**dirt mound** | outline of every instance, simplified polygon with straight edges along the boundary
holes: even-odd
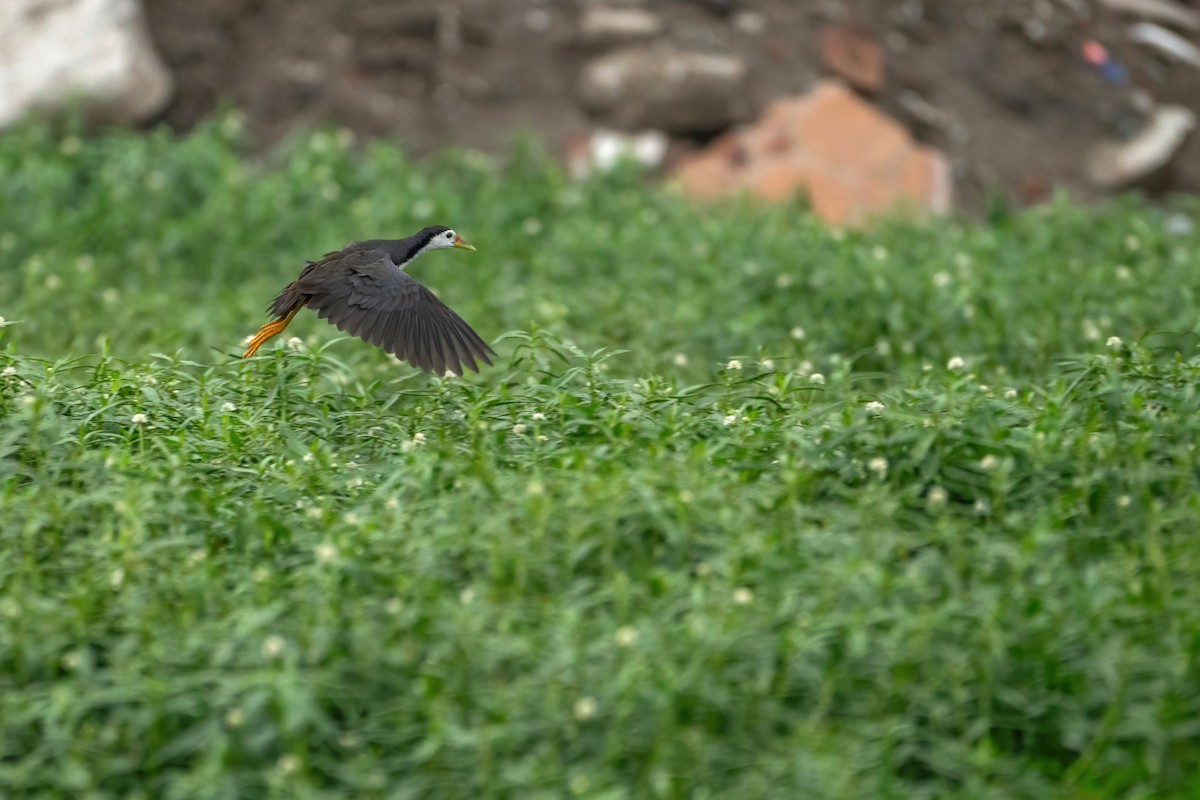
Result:
[[[1102,195],[1086,178],[1086,153],[1099,142],[1134,134],[1144,115],[1135,102],[1139,92],[1160,102],[1200,105],[1200,70],[1171,62],[1126,42],[1128,24],[1136,21],[1085,2],[1055,4],[1042,0],[984,3],[977,0],[816,2],[777,0],[663,0],[641,7],[654,10],[665,23],[659,36],[676,48],[735,55],[748,69],[749,103],[758,110],[778,97],[805,93],[823,73],[820,34],[831,24],[854,24],[866,30],[882,49],[887,78],[875,102],[905,123],[920,140],[943,149],[950,158],[961,205],[977,208],[994,189],[1029,203],[1060,187],[1085,200]],[[146,4],[153,35],[178,81],[178,93],[165,118],[180,129],[193,125],[226,99],[246,111],[255,141],[266,146],[296,127],[331,122],[365,135],[398,138],[419,155],[451,144],[495,150],[517,130],[533,129],[556,148],[595,125],[580,105],[578,77],[593,53],[579,34],[580,14],[600,3],[521,0],[235,0],[156,0]],[[1123,85],[1105,79],[1081,54],[1085,43],[1105,43],[1131,79]],[[1168,185],[1175,190],[1200,191],[1200,142],[1193,141]]]

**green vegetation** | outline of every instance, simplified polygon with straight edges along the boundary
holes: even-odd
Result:
[[[233,117],[187,138],[117,134],[82,140],[29,129],[1,135],[0,349],[0,796],[7,798],[901,798],[1194,797],[1200,795],[1200,482],[1194,449],[1200,433],[1195,336],[1200,236],[1169,231],[1163,212],[1130,204],[1089,212],[1061,204],[976,225],[888,223],[871,233],[830,233],[795,206],[694,208],[624,172],[580,186],[521,148],[502,169],[462,153],[417,166],[388,144],[355,153],[334,134],[306,136],[260,165],[241,155]],[[357,238],[406,234],[433,221],[455,226],[480,252],[427,256],[413,271],[496,345],[502,360],[479,377],[432,380],[305,314],[249,363],[235,358],[271,296],[310,258]]]

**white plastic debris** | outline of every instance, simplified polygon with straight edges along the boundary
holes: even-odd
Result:
[[[1100,0],[1101,5],[1114,11],[1161,22],[1189,30],[1200,31],[1200,13],[1187,8],[1169,0]]]
[[[1131,41],[1154,48],[1169,58],[1200,69],[1200,49],[1180,35],[1158,25],[1150,23],[1138,23],[1129,27],[1127,34]]]
[[[1103,143],[1094,149],[1088,161],[1088,174],[1093,181],[1102,186],[1112,187],[1132,184],[1166,166],[1180,149],[1196,125],[1196,115],[1185,107],[1163,104],[1156,109],[1140,133],[1128,141]]]

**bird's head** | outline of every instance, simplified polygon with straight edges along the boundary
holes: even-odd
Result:
[[[455,248],[472,250],[476,249],[453,230],[443,226],[431,226],[422,230],[417,236],[426,241],[421,247],[420,250],[444,249]]]

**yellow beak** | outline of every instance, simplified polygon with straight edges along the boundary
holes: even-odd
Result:
[[[453,246],[456,248],[465,249],[474,251],[477,249],[460,236],[456,236]]]

